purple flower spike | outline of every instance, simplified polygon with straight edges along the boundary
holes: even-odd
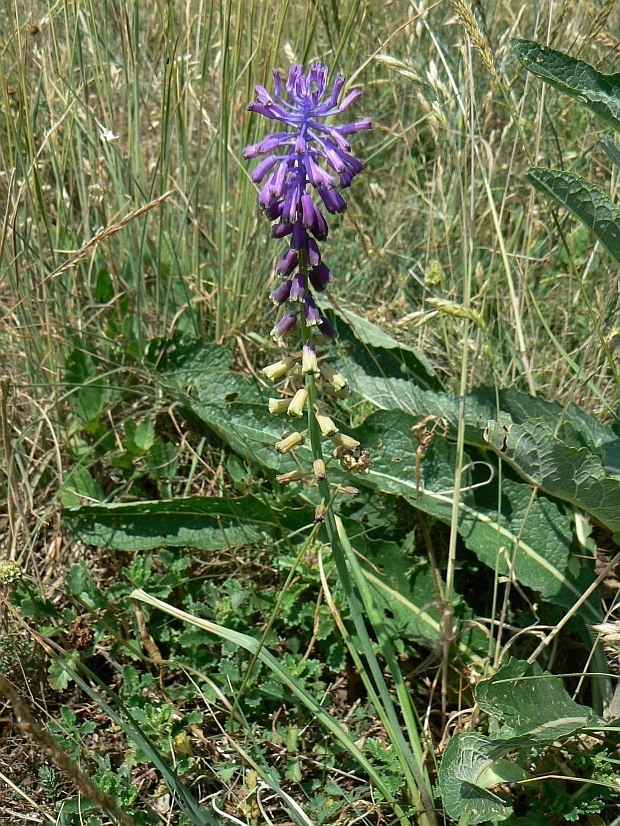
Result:
[[[330,90],[328,86],[329,69],[316,61],[305,74],[303,66],[293,63],[285,81],[274,71],[273,94],[262,86],[256,86],[256,98],[247,109],[282,124],[285,130],[268,135],[262,141],[244,148],[245,159],[260,159],[252,174],[253,183],[261,184],[259,203],[268,219],[277,223],[270,232],[274,238],[289,238],[289,246],[276,265],[276,273],[285,280],[271,292],[271,298],[277,305],[286,302],[303,302],[305,325],[311,329],[313,340],[326,342],[337,337],[336,330],[320,312],[311,293],[324,291],[334,278],[328,267],[323,263],[319,243],[328,237],[329,229],[323,208],[333,215],[343,212],[347,205],[339,190],[349,187],[354,179],[363,169],[363,165],[351,152],[349,136],[372,127],[371,119],[366,118],[340,125],[333,123],[333,118],[346,110],[362,94],[356,89],[343,96],[345,77],[338,73]],[[270,333],[278,342],[298,328],[298,313],[287,313]],[[312,347],[306,339],[306,362]]]
[[[283,304],[287,300],[288,300],[291,292],[292,282],[291,280],[287,280],[274,289],[270,295],[270,297],[274,302],[274,304],[279,305]]]
[[[272,338],[277,342],[294,332],[297,326],[297,315],[292,313],[288,313],[282,317],[282,318],[271,331]]]

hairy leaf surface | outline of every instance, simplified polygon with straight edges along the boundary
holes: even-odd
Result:
[[[620,263],[620,212],[605,192],[587,180],[572,173],[539,167],[530,169],[527,176],[535,188],[549,196],[559,204],[567,209],[593,233],[618,263]]]
[[[591,65],[568,55],[532,41],[520,39],[512,39],[510,43],[517,57],[527,70],[560,91],[578,100],[588,107],[591,111],[617,131],[620,131],[620,73],[604,74],[599,72]]]

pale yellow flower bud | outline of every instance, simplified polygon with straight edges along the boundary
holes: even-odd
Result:
[[[313,466],[315,477],[318,481],[322,481],[326,479],[326,469],[324,461],[322,459],[318,459],[314,461]]]
[[[332,436],[332,440],[339,446],[343,448],[348,451],[352,451],[360,446],[360,442],[356,440],[350,436],[337,432]]]
[[[302,433],[295,431],[275,445],[275,449],[281,454],[285,454],[295,447],[303,444],[305,440]]]
[[[288,409],[290,403],[290,399],[278,399],[270,398],[268,403],[269,405],[269,412],[276,415],[285,413]]]
[[[319,368],[315,348],[307,344],[303,346],[302,355],[302,374],[306,375],[311,374],[315,375],[319,373]]]
[[[276,482],[281,485],[284,485],[293,482],[302,480],[304,478],[302,473],[298,470],[294,470],[284,474],[276,475]]]
[[[338,428],[330,417],[324,414],[317,412],[316,415],[316,420],[324,438],[332,437],[338,432]]]
[[[337,391],[344,389],[347,385],[347,381],[345,377],[331,365],[326,362],[324,362],[318,366],[324,379]]]
[[[308,397],[308,392],[305,388],[301,388],[297,392],[289,404],[287,410],[288,415],[299,418],[303,416]]]
[[[296,362],[294,358],[290,357],[286,357],[276,362],[261,369],[261,372],[271,381],[275,382],[287,374],[294,366]]]
[[[359,489],[352,486],[339,484],[336,488],[336,492],[356,497],[359,493]]]

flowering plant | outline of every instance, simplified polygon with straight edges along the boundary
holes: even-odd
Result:
[[[278,344],[299,333],[302,347],[263,369],[265,376],[274,382],[290,376],[295,383],[294,393],[287,398],[271,398],[269,412],[301,419],[307,413],[307,430],[292,432],[275,445],[279,453],[287,453],[302,444],[309,432],[312,450],[314,479],[307,479],[302,471],[296,470],[276,477],[280,483],[302,480],[317,484],[321,500],[315,511],[315,523],[324,521],[341,585],[346,596],[352,621],[348,650],[386,727],[411,791],[419,823],[433,826],[437,823],[432,800],[432,789],[423,758],[423,750],[415,725],[407,725],[409,743],[405,737],[367,627],[367,618],[382,629],[375,604],[341,520],[334,514],[323,450],[323,439],[332,440],[332,455],[345,471],[367,475],[371,458],[358,441],[340,431],[321,404],[319,394],[340,398],[347,393],[347,381],[317,349],[337,337],[336,331],[317,305],[314,294],[324,291],[335,278],[323,260],[319,244],[327,239],[329,228],[322,209],[334,215],[347,209],[342,193],[364,167],[352,154],[348,136],[372,126],[369,117],[339,126],[325,121],[343,112],[360,96],[360,91],[352,91],[339,101],[346,79],[339,73],[328,95],[328,69],[317,61],[306,75],[302,66],[293,64],[287,77],[284,99],[281,75],[274,70],[274,95],[270,95],[264,87],[256,86],[256,99],[248,109],[288,127],[243,150],[246,159],[261,158],[252,175],[254,183],[263,183],[258,200],[267,218],[273,222],[272,236],[289,240],[274,270],[281,280],[270,295],[273,301],[285,311],[270,333]],[[386,663],[396,685],[405,720],[413,721],[414,713],[391,640],[383,633],[378,639]],[[336,491],[356,495],[357,489],[339,484]],[[404,815],[398,803],[393,802],[399,817]]]
[[[277,343],[299,332],[302,346],[300,355],[284,357],[262,370],[270,380],[277,381],[288,375],[305,378],[304,384],[288,399],[270,399],[269,408],[272,413],[301,418],[307,408],[313,449],[315,478],[320,482],[326,479],[320,438],[331,438],[336,445],[332,455],[348,470],[367,473],[369,458],[357,441],[341,433],[318,401],[318,378],[326,395],[341,397],[346,393],[347,380],[317,352],[317,347],[328,343],[338,334],[317,306],[314,293],[324,291],[335,277],[322,259],[319,243],[327,238],[329,230],[322,208],[332,214],[343,213],[347,205],[340,190],[348,188],[364,166],[352,155],[348,136],[372,126],[370,117],[342,125],[325,122],[346,110],[361,95],[359,91],[351,91],[340,101],[345,79],[342,74],[338,74],[328,95],[328,68],[317,61],[306,75],[301,65],[292,64],[285,86],[287,99],[283,96],[282,79],[275,70],[273,96],[262,86],[256,86],[256,99],[248,109],[287,126],[287,130],[272,134],[244,150],[245,159],[262,158],[251,175],[254,183],[262,183],[259,202],[267,218],[273,222],[272,235],[276,238],[289,238],[289,244],[274,269],[281,280],[270,295],[276,305],[285,307],[285,312],[270,333]],[[275,448],[283,454],[304,442],[305,434],[294,432],[278,443]],[[283,482],[293,477],[286,475],[278,478]]]

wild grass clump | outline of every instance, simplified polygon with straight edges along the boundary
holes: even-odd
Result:
[[[619,164],[614,3],[512,9],[511,4],[400,2],[168,2],[12,4],[2,18],[0,305],[2,467],[0,503],[0,697],[0,813],[48,824],[279,822],[521,823],[617,822],[617,538],[620,527],[617,338],[620,217],[614,201]],[[285,201],[298,183],[309,198],[314,191],[298,172],[309,147],[275,139],[290,166],[261,198],[276,237],[255,203],[259,190],[242,150],[292,126],[257,117],[274,91],[272,70],[299,78],[318,62],[347,79],[340,96],[352,107],[325,122],[345,170],[327,144],[313,159],[345,189],[346,212],[331,183],[316,191],[313,210]]]

